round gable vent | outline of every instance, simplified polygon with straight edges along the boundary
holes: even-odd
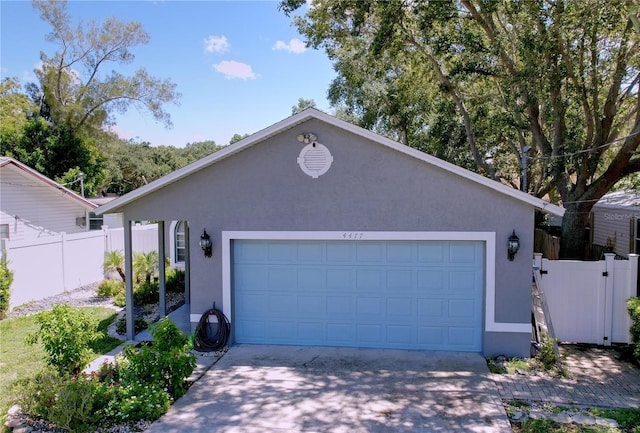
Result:
[[[317,178],[328,171],[333,161],[333,157],[327,147],[317,142],[313,142],[305,146],[301,151],[297,161],[303,172],[313,178]]]

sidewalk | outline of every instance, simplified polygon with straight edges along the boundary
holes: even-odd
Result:
[[[539,376],[491,374],[503,401],[519,400],[551,403],[555,405],[571,405],[610,408],[640,408],[640,370],[628,363],[617,359],[617,352],[612,349],[572,346],[562,346],[561,355],[566,356],[565,363],[571,375],[569,379]]]

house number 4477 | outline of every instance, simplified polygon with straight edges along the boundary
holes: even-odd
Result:
[[[341,236],[345,239],[355,240],[362,239],[364,234],[365,233],[359,232],[346,232]]]

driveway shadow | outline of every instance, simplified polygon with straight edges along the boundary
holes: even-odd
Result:
[[[512,432],[495,385],[491,379],[485,361],[480,354],[366,349],[239,345],[231,348],[228,353],[191,387],[187,394],[173,405],[168,413],[149,428],[147,433],[207,432],[242,433],[290,432]]]

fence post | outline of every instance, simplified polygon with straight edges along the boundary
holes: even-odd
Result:
[[[62,284],[63,292],[67,292],[65,265],[65,251],[66,235],[65,231],[60,233],[61,239],[60,237],[61,245],[61,262],[62,280]]]
[[[640,296],[640,281],[638,273],[639,269],[639,254],[628,254],[629,264],[629,282],[631,286],[636,285],[636,296]]]
[[[534,268],[542,269],[542,260],[543,254],[541,253],[534,253]]]
[[[613,326],[613,314],[614,310],[613,301],[613,295],[615,275],[614,266],[615,254],[611,253],[605,253],[605,272],[603,275],[605,279],[604,282],[604,313],[603,346],[611,346]]]

